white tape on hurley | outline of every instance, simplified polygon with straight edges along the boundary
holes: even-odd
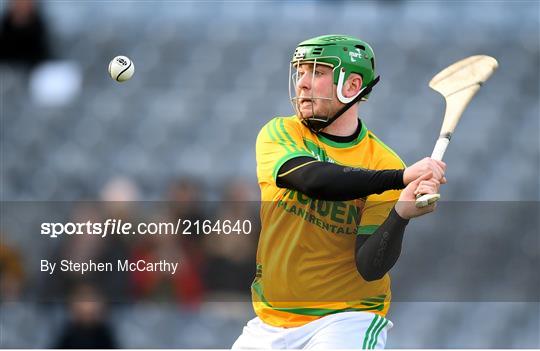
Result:
[[[431,158],[440,161],[442,161],[445,152],[450,141],[451,140],[447,137],[440,137],[437,141],[432,153]]]

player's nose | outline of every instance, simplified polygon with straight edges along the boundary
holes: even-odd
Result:
[[[311,84],[311,78],[309,74],[303,74],[298,81],[297,85],[300,91],[301,90],[306,90],[310,88]]]

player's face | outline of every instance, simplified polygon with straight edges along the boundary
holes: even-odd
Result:
[[[334,97],[333,71],[332,67],[327,66],[320,64],[305,63],[298,66],[296,73],[297,74],[295,87],[297,112],[301,118],[308,118],[314,116],[331,116],[337,110],[335,106],[336,99]]]

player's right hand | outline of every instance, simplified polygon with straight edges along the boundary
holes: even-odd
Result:
[[[405,185],[409,184],[420,177],[429,172],[432,172],[432,177],[436,179],[440,184],[445,184],[446,180],[445,176],[446,164],[442,161],[435,160],[429,157],[427,157],[410,166],[405,169],[403,175],[403,181]]]
[[[406,188],[402,190],[400,197],[395,206],[395,209],[399,216],[405,219],[409,219],[423,215],[434,211],[437,203],[435,202],[427,206],[420,208],[416,207],[416,196],[419,194],[434,194],[439,193],[439,189],[441,184],[433,175],[434,174],[430,171],[408,184]]]

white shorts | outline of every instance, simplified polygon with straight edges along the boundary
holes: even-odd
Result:
[[[387,332],[393,325],[391,321],[373,313],[363,312],[343,312],[323,317],[299,327],[287,328],[270,326],[257,317],[249,321],[243,329],[242,335],[235,342],[231,349],[384,349],[386,341]]]

